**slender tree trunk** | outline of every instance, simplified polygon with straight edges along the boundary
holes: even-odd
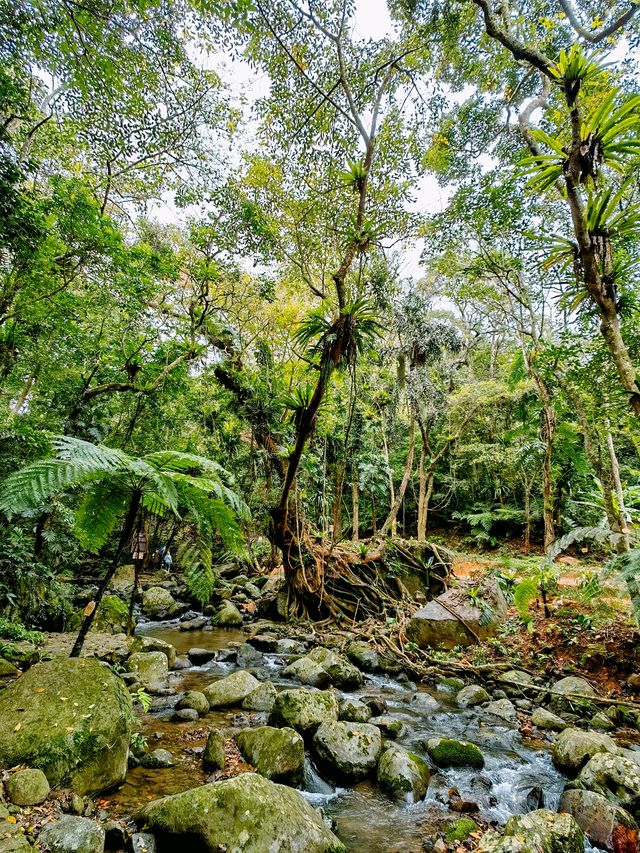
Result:
[[[385,536],[390,530],[393,531],[399,510],[403,500],[405,492],[409,482],[413,465],[415,446],[415,416],[412,412],[409,427],[409,445],[407,457],[402,480],[389,514],[381,529],[381,535]]]
[[[532,368],[527,355],[525,354],[526,363],[531,377],[535,385],[539,399],[542,405],[542,413],[541,436],[545,447],[543,460],[542,475],[543,508],[544,530],[544,543],[545,553],[548,551],[555,538],[554,502],[553,461],[553,445],[556,427],[556,421],[551,390],[546,381]]]
[[[622,536],[622,550],[626,551],[630,551],[630,540],[626,514],[626,510],[618,460],[614,445],[613,439],[608,421],[604,424],[607,431],[606,440],[609,456],[613,481],[618,505],[618,514],[620,521],[620,532]]]
[[[524,507],[525,519],[524,542],[524,551],[527,556],[530,552],[531,524],[531,515],[530,506],[531,486],[527,477],[524,481]]]
[[[352,538],[356,543],[359,539],[359,486],[357,476],[357,471],[354,471],[352,475]]]
[[[344,461],[337,467],[334,483],[334,497],[332,509],[333,535],[333,540],[334,544],[341,540],[342,536],[342,504],[345,469]]]
[[[373,490],[370,494],[371,500],[372,524],[372,535],[375,536],[377,535],[377,513],[374,493]]]
[[[423,433],[418,466],[419,487],[418,504],[417,529],[417,541],[420,543],[424,542],[426,537],[426,525],[424,517],[425,513],[426,489],[426,476],[425,467],[426,449],[424,435]]]
[[[114,558],[99,588],[93,601],[93,608],[85,616],[79,632],[69,657],[79,657],[81,653],[87,635],[90,629],[103,596],[118,566],[122,553],[130,542],[135,526],[136,519],[142,497],[140,492],[135,491],[132,496]]]
[[[391,509],[395,503],[395,488],[393,480],[393,472],[390,463],[390,459],[387,439],[383,424],[380,424],[383,452],[383,458],[387,469],[389,488],[389,505]],[[394,517],[392,524],[391,536],[396,536],[396,521]]]
[[[36,379],[36,374],[32,372],[24,383],[19,396],[12,408],[12,414],[17,415],[19,414],[27,399],[31,391]]]

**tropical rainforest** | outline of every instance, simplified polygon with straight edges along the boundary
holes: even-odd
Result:
[[[66,853],[191,849],[206,851],[480,851],[484,853],[639,853],[640,785],[640,70],[638,0],[270,0],[3,0],[0,9],[0,677],[0,853],[37,849]]]

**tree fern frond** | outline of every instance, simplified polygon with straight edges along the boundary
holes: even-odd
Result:
[[[104,472],[79,462],[53,460],[39,460],[8,476],[0,489],[0,509],[9,516],[37,508],[53,495],[100,478]]]
[[[57,452],[57,459],[83,465],[88,468],[92,468],[98,471],[115,471],[127,468],[130,458],[120,450],[109,448],[69,436],[58,436],[53,440],[53,445]]]
[[[536,597],[538,593],[538,585],[535,579],[531,578],[525,578],[516,585],[514,589],[513,598],[514,605],[518,611],[519,615],[523,618],[527,616],[529,606]]]
[[[75,532],[82,546],[96,554],[112,535],[120,518],[125,514],[131,496],[114,482],[101,481],[85,495],[78,508],[75,515]]]

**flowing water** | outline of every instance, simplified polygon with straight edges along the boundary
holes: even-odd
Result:
[[[455,769],[433,772],[425,801],[414,804],[392,802],[369,781],[350,788],[339,788],[323,779],[310,761],[307,767],[304,796],[335,821],[336,832],[352,853],[410,853],[424,850],[423,842],[456,818],[447,806],[450,788],[456,787],[462,799],[477,802],[481,818],[502,824],[513,814],[530,811],[531,790],[538,789],[547,808],[556,808],[565,780],[552,766],[548,749],[543,744],[524,740],[516,729],[488,721],[481,709],[458,709],[451,693],[412,686],[388,677],[367,676],[363,687],[348,694],[355,697],[381,697],[389,707],[385,714],[403,721],[406,731],[396,741],[422,755],[426,755],[422,742],[432,736],[442,735],[477,743],[487,761],[483,770]],[[208,778],[202,769],[200,755],[210,725],[222,727],[265,723],[266,715],[225,709],[211,712],[205,719],[194,723],[167,722],[160,719],[175,704],[175,697],[155,697],[153,710],[141,719],[142,732],[148,739],[149,749],[160,747],[171,750],[176,766],[162,770],[131,769],[123,786],[112,798],[120,815],[130,814],[146,801],[203,784]],[[156,623],[141,627],[140,632],[171,643],[182,656],[192,647],[214,650],[228,649],[232,642],[246,642],[246,633],[230,630],[180,631],[175,623]],[[204,665],[170,673],[170,685],[179,691],[199,689],[239,668],[235,663],[214,660]],[[283,662],[280,656],[264,653],[261,670],[277,687],[298,686],[278,674]]]

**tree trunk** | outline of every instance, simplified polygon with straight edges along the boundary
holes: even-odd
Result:
[[[334,496],[332,508],[333,538],[333,542],[336,543],[342,539],[342,507],[343,491],[345,468],[345,463],[343,462],[337,466],[334,484]]]
[[[371,500],[372,526],[372,535],[375,536],[377,535],[377,512],[374,493],[373,490],[370,494]]]
[[[354,471],[352,475],[352,538],[354,542],[358,542],[359,538],[359,486],[357,476],[357,471]]]
[[[530,552],[531,524],[530,497],[531,493],[531,486],[527,477],[524,480],[524,508],[525,518],[524,541],[524,551],[527,556]]]
[[[409,427],[409,445],[407,458],[402,480],[389,514],[380,531],[381,535],[386,536],[389,531],[395,530],[395,522],[407,488],[412,471],[415,448],[415,416],[412,412]]]
[[[417,540],[421,543],[425,541],[426,535],[426,523],[423,522],[423,517],[425,514],[426,488],[426,476],[425,467],[426,449],[424,436],[423,432],[422,443],[419,459],[418,468],[419,485],[418,504],[417,527]]]
[[[627,521],[623,490],[621,480],[618,459],[616,454],[612,436],[608,421],[604,424],[607,430],[606,440],[609,456],[613,481],[618,505],[618,514],[620,522],[620,532],[622,536],[621,545],[621,550],[626,551],[630,551],[630,539]]]
[[[81,653],[85,640],[93,622],[103,596],[118,566],[121,555],[125,548],[130,542],[135,526],[136,519],[142,496],[140,492],[135,491],[132,496],[114,558],[99,588],[93,601],[93,609],[85,616],[79,632],[69,657],[79,657]]]
[[[381,422],[380,426],[382,439],[383,457],[387,471],[389,487],[389,504],[391,510],[395,503],[395,489],[393,479],[393,472],[390,464],[390,460],[387,440],[386,435],[382,421]],[[396,521],[395,517],[392,523],[391,535],[396,536]]]

